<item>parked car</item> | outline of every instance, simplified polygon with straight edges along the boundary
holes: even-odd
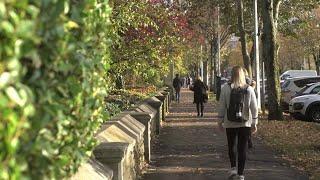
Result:
[[[304,95],[313,94],[317,94],[320,90],[320,83],[310,83],[312,84],[308,84],[301,89],[300,91],[296,92],[294,96],[292,98]]]
[[[300,77],[304,77],[317,76],[317,72],[314,70],[287,70],[289,71],[285,71],[284,73],[280,75],[280,81],[282,81],[282,82],[287,79],[291,78]]]
[[[284,110],[288,110],[290,100],[291,100],[295,93],[299,91],[305,86],[308,84],[313,83],[320,82],[320,76],[316,76],[312,77],[304,77],[292,78],[285,80],[281,88],[281,103],[284,109]]]
[[[289,111],[292,116],[297,119],[302,119],[310,121],[312,121],[320,123],[320,92],[317,94],[313,94],[300,96],[292,99],[289,104]]]

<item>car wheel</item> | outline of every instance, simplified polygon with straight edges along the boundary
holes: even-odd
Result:
[[[318,105],[316,106],[311,107],[311,108],[308,113],[309,115],[308,119],[312,121],[320,123],[320,106]]]

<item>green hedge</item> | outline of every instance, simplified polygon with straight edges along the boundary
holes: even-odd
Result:
[[[0,136],[0,179],[59,179],[69,176],[76,171],[81,162],[89,155],[95,144],[93,137],[94,133],[102,122],[108,118],[108,114],[104,110],[103,101],[108,89],[108,81],[106,75],[110,62],[108,47],[110,43],[108,37],[110,8],[107,0],[3,0],[0,3]]]

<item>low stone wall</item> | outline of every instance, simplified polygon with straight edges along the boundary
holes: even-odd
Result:
[[[71,180],[87,180],[91,179],[98,180],[112,180],[113,175],[113,171],[107,166],[102,165],[101,163],[94,159],[89,159],[88,162],[85,163],[78,169],[78,173],[71,177]]]
[[[140,169],[142,169],[144,165],[145,160],[144,157],[144,149],[145,151],[144,144],[144,138],[145,126],[130,115],[128,114],[122,113],[114,117],[109,121],[105,124],[115,124],[122,128],[123,131],[135,139],[136,143],[134,147],[133,155],[134,161],[132,165],[134,165],[134,171],[137,176],[141,175],[140,174]]]
[[[113,179],[124,180],[131,180],[136,179],[137,172],[136,171],[136,166],[137,162],[135,158],[137,143],[136,138],[126,131],[124,127],[120,125],[121,123],[116,124],[108,124],[104,125],[102,129],[98,132],[97,137],[101,144],[95,148],[94,153],[95,158],[103,164],[109,166],[113,171],[114,175]]]
[[[169,108],[171,93],[170,89],[164,88],[158,92],[156,96],[147,99],[127,110],[112,118],[103,125],[96,135],[99,145],[94,149],[92,158],[86,163],[82,165],[77,174],[72,177],[73,180],[80,180],[84,179],[88,180],[92,179],[123,180],[134,180],[138,179],[145,164],[150,162],[152,156],[151,152],[151,144],[153,140],[160,132],[162,123],[165,119],[165,115],[169,112]]]
[[[153,137],[158,134],[159,134],[160,130],[160,124],[159,113],[160,113],[158,108],[156,109],[147,103],[148,102],[143,101],[143,102],[135,106],[131,109],[130,110],[137,112],[143,112],[148,113],[151,117],[151,136]],[[157,99],[156,100],[160,103],[160,107],[161,106],[161,102]]]

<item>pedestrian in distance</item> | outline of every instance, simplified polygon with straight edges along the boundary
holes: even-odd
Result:
[[[185,88],[189,88],[188,85],[188,76],[185,76],[184,79],[184,86]]]
[[[216,86],[216,99],[218,102],[220,97],[221,91],[221,76],[216,76],[217,81]]]
[[[207,92],[208,88],[202,81],[200,77],[201,76],[197,76],[196,80],[190,88],[194,93],[194,99],[193,103],[197,104],[196,105],[197,111],[197,116],[199,116],[203,117],[204,113],[203,115],[204,107],[204,103],[207,102],[208,98],[208,96]]]
[[[232,72],[231,81],[227,84],[222,87],[219,103],[218,112],[218,116],[220,119],[218,125],[221,130],[226,129],[227,140],[228,144],[228,151],[231,167],[228,176],[229,179],[237,178],[240,180],[244,180],[244,170],[246,161],[247,145],[248,140],[251,130],[253,134],[257,132],[258,116],[258,112],[257,101],[255,93],[253,88],[246,83],[245,74],[242,67],[238,66],[234,66]],[[236,157],[238,157],[238,161],[236,161]]]
[[[176,74],[176,76],[173,81],[173,86],[175,90],[175,99],[179,104],[180,98],[180,94],[181,88],[183,84],[182,80],[180,79],[179,74]]]
[[[191,84],[191,78],[189,74],[187,77],[187,88],[190,88]]]

